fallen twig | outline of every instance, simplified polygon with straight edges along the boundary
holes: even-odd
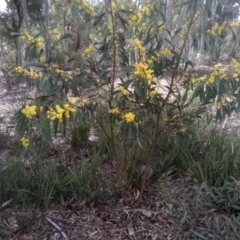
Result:
[[[65,239],[69,239],[67,236],[57,224],[52,221],[49,217],[45,217],[46,220],[51,224],[61,233],[64,238]]]

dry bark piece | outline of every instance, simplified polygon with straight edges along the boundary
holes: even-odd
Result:
[[[18,229],[18,227],[19,227],[15,216],[13,216],[8,218],[7,217],[7,221],[10,226],[14,231]]]
[[[54,234],[53,239],[54,240],[60,240],[61,238],[61,234],[57,232],[57,233]]]
[[[97,217],[94,222],[94,225],[101,226],[103,225],[102,219],[101,219]]]
[[[149,211],[146,210],[142,211],[142,214],[147,218],[151,218],[152,217],[152,213]]]
[[[129,236],[134,236],[135,234],[134,228],[132,226],[128,226],[127,229]]]
[[[2,208],[3,208],[9,205],[13,200],[14,199],[11,199],[7,201],[2,204]]]
[[[110,219],[115,221],[119,221],[121,217],[121,215],[115,212],[111,212],[113,213],[110,213]]]
[[[33,240],[33,236],[28,234],[25,234],[21,236],[20,239],[21,240]]]

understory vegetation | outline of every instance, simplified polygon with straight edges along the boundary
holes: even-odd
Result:
[[[240,138],[236,135],[236,131],[227,132],[216,127],[196,124],[192,130],[195,134],[189,139],[185,137],[175,137],[164,144],[164,152],[159,148],[156,152],[154,158],[157,159],[152,166],[147,179],[147,187],[157,192],[162,200],[174,205],[173,216],[178,217],[172,228],[176,238],[185,238],[192,237],[202,239],[237,239],[240,235],[239,229],[240,193],[239,172]],[[39,210],[44,213],[52,204],[58,204],[67,207],[69,203],[84,200],[87,205],[93,207],[98,205],[102,198],[113,195],[118,198],[120,194],[113,181],[114,175],[114,164],[109,153],[109,144],[106,138],[99,136],[98,140],[82,142],[82,147],[67,149],[73,143],[71,138],[65,141],[62,146],[50,144],[46,142],[40,144],[38,139],[33,150],[25,149],[2,133],[1,137],[2,141],[1,148],[8,148],[10,152],[6,159],[2,159],[0,180],[1,186],[0,199],[3,204],[10,199],[17,205],[29,212],[34,222]],[[148,155],[145,151],[138,150],[135,154],[133,163],[128,166],[127,173],[129,177],[128,183],[128,194],[132,193],[129,187],[136,189],[140,186],[142,180],[139,166]],[[180,208],[181,204],[179,197],[184,199],[189,205],[185,211]],[[183,181],[180,186],[175,186],[174,179],[181,177]],[[21,231],[31,230],[32,226],[23,225]],[[83,126],[83,133],[87,134]],[[84,152],[85,147],[87,152]],[[135,192],[132,197],[135,197]]]

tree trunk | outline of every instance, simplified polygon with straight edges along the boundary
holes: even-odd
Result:
[[[62,25],[63,29],[63,34],[66,34],[66,24],[67,26],[66,21],[66,11],[64,8],[63,17],[63,27]],[[68,45],[66,39],[63,39],[63,47],[65,52],[68,52]]]
[[[181,13],[179,17],[177,26],[175,31],[177,31],[177,30],[182,28],[184,25],[186,21],[186,14],[188,6],[189,5],[184,5],[182,9]],[[173,42],[175,49],[178,49],[179,45],[179,39],[180,41],[179,35],[181,31],[174,37]]]
[[[28,35],[29,33],[30,35],[30,27],[28,22],[28,18],[27,9],[26,0],[22,0],[23,17],[23,18]],[[26,58],[23,58],[22,61],[22,65],[24,66],[29,63],[27,62]],[[25,56],[25,44],[24,43],[22,48],[23,50],[22,55]]]
[[[200,53],[201,55],[204,51],[204,44],[205,36],[204,32],[205,34],[205,29],[204,24],[205,26],[205,21],[206,17],[205,14],[206,13],[202,14],[201,18],[200,22],[201,20],[201,28],[200,43]]]
[[[13,1],[12,10],[12,18],[13,24],[12,24],[14,27],[14,31],[19,33],[21,29],[23,19],[22,6],[20,1]],[[22,66],[22,57],[21,48],[20,44],[19,37],[16,37],[15,42],[17,52],[16,57],[16,65],[18,65]]]
[[[17,52],[16,59],[16,66],[22,66],[23,62],[22,54],[21,49],[19,38],[18,36],[15,41],[16,48]]]
[[[63,34],[66,34],[67,18],[67,13],[69,6],[70,2],[67,0],[64,2],[63,11]],[[63,39],[63,48],[65,52],[68,52],[69,48],[68,50],[68,41],[67,39]]]
[[[22,0],[23,15],[24,22],[28,33],[30,33],[30,27],[28,22],[28,18],[27,15],[28,17],[27,10],[26,0]]]
[[[49,27],[49,5],[48,0],[44,0],[44,12],[45,28],[45,42],[46,40],[45,48],[45,52],[46,62],[49,62],[50,60],[49,52],[50,44]]]
[[[166,39],[170,38],[169,37],[169,33],[171,33],[172,27],[172,12],[173,4],[173,0],[166,0],[166,16],[165,29],[163,35],[163,42],[162,47],[165,48],[169,45],[168,41]]]

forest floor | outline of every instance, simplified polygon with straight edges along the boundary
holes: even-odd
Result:
[[[165,174],[156,183],[146,187],[140,207],[136,208],[124,205],[122,199],[113,194],[109,194],[102,197],[97,204],[83,200],[77,201],[71,197],[60,204],[61,203],[53,201],[47,210],[43,212],[33,205],[26,209],[8,199],[4,202],[0,202],[0,239],[19,239],[23,240],[42,239],[72,239],[95,240],[99,239],[110,240],[119,239],[154,240],[187,239],[199,239],[194,236],[192,223],[185,221],[186,216],[190,214],[192,218],[205,214],[205,212],[196,212],[196,203],[192,186],[197,183],[193,178],[186,174],[173,169]],[[0,130],[13,138],[15,137],[13,116],[14,112],[21,106],[22,99],[29,95],[29,91],[27,87],[14,85],[10,91],[6,91],[6,85],[2,77],[0,83]],[[231,128],[231,126],[240,126],[239,114],[234,114],[224,123],[224,127]],[[5,161],[9,152],[9,145],[0,149],[0,161]],[[67,154],[74,154],[79,155],[76,152],[72,153],[71,148],[65,146],[64,149],[68,149],[69,153],[59,152],[54,156],[64,162],[63,156]],[[213,218],[220,218],[223,214],[214,212],[210,217]],[[208,239],[212,239],[210,231]],[[111,171],[108,166],[105,171]]]
[[[140,208],[131,208],[123,205],[122,199],[118,198],[114,195],[103,198],[96,206],[92,206],[84,201],[77,202],[70,199],[63,205],[53,202],[47,211],[41,212],[37,209],[32,208],[29,213],[29,209],[23,209],[15,203],[8,201],[0,203],[0,240],[2,234],[9,239],[19,239],[23,240],[40,239],[87,239],[157,239],[171,239],[171,229],[175,224],[176,211],[184,210],[187,204],[185,201],[186,197],[179,195],[188,194],[179,189],[183,184],[182,178],[177,178],[160,187],[152,187],[146,191]],[[23,101],[31,93],[26,86],[13,85],[11,90],[7,91],[3,76],[1,83],[0,102],[0,128],[2,132],[14,138],[15,136],[15,123],[13,119],[15,111],[20,108]],[[0,159],[4,162],[8,154],[9,150],[8,146],[5,148],[0,149]],[[63,158],[62,155],[57,157]]]
[[[144,197],[140,208],[135,208],[124,206],[123,201],[115,196],[108,196],[101,199],[96,206],[92,206],[84,201],[74,202],[69,201],[63,206],[53,202],[45,212],[40,212],[36,209],[32,208],[30,213],[27,209],[23,209],[14,204],[9,204],[1,210],[0,222],[5,232],[5,236],[9,235],[9,239],[20,239],[24,240],[39,239],[90,239],[94,240],[99,239],[109,240],[116,239],[148,239],[152,240],[165,239],[183,239],[182,237],[176,238],[176,234],[181,228],[181,218],[185,212],[190,210],[192,201],[189,186],[192,186],[181,176],[177,177],[171,177],[171,180],[166,181],[155,188],[153,186],[144,192]],[[186,240],[189,233],[186,230]],[[2,229],[0,229],[0,237]]]

